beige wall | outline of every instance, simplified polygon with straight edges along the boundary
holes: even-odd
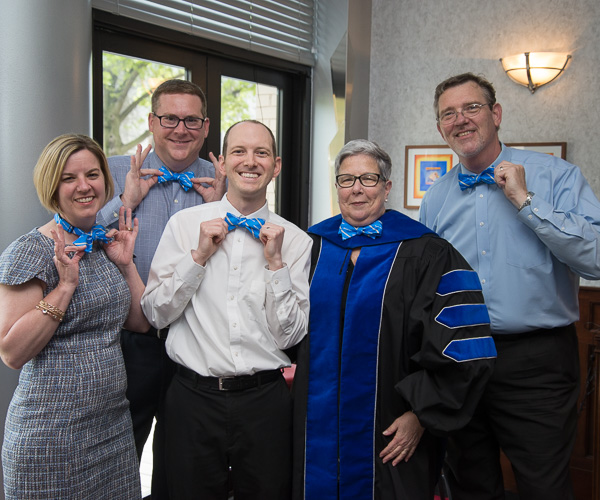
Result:
[[[600,197],[600,166],[598,158],[598,124],[600,120],[600,2],[596,0],[531,0],[527,2],[512,0],[483,0],[467,3],[450,0],[373,0],[371,35],[371,66],[369,114],[369,139],[374,140],[391,154],[394,166],[392,191],[389,206],[417,218],[417,210],[404,210],[404,157],[406,145],[444,144],[436,129],[432,105],[435,85],[449,76],[468,71],[483,74],[494,84],[504,111],[500,137],[505,142],[567,142],[567,160],[580,166],[595,192]],[[565,73],[557,80],[531,94],[528,89],[513,82],[505,76],[498,58],[524,51],[567,51],[574,56]]]

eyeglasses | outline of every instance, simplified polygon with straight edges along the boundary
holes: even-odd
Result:
[[[185,127],[190,130],[197,130],[202,128],[204,123],[207,118],[201,118],[190,116],[184,118],[180,118],[174,115],[164,115],[160,116],[155,113],[152,114],[159,119],[160,125],[165,128],[169,128],[173,129],[177,127],[181,121],[183,122]]]
[[[478,115],[483,107],[488,106],[492,109],[492,105],[489,103],[480,104],[476,103],[467,105],[459,112],[466,118],[472,118]],[[438,117],[438,121],[443,125],[449,125],[455,122],[458,117],[459,111],[455,110],[448,110]]]
[[[370,173],[366,173],[359,176],[355,176],[350,174],[341,174],[336,176],[336,182],[339,187],[344,188],[348,188],[353,187],[357,179],[359,180],[361,184],[365,187],[373,187],[377,185],[379,181],[382,176],[379,174]]]

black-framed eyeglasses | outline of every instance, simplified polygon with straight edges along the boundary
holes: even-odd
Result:
[[[180,122],[183,122],[185,127],[190,130],[197,130],[202,128],[204,123],[207,118],[202,118],[190,116],[184,118],[180,118],[174,115],[164,115],[160,116],[155,113],[152,114],[159,120],[161,126],[165,128],[170,128],[174,129],[178,126]]]
[[[366,173],[359,176],[355,176],[350,174],[341,174],[336,176],[336,182],[339,187],[344,188],[348,188],[353,187],[357,179],[359,180],[361,184],[365,187],[373,187],[377,185],[379,181],[382,177],[380,174],[370,173]]]
[[[450,110],[446,111],[438,117],[438,121],[443,125],[449,125],[453,123],[457,120],[459,112],[466,118],[472,118],[478,115],[483,107],[488,106],[492,107],[491,103],[478,104],[480,103],[473,103],[466,106],[460,111],[456,110]]]

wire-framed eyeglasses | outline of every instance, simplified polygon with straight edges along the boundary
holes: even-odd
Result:
[[[155,113],[152,114],[159,120],[161,126],[165,128],[169,128],[173,129],[177,127],[181,121],[183,122],[185,127],[190,130],[197,130],[202,128],[206,118],[202,118],[190,116],[184,118],[180,118],[174,115],[164,115],[160,116]]]
[[[366,173],[359,176],[355,176],[351,174],[341,174],[336,176],[336,182],[339,187],[344,188],[348,188],[353,187],[357,179],[359,180],[362,186],[367,187],[373,187],[377,185],[382,176],[380,174],[370,173]]]
[[[446,111],[439,116],[438,121],[443,125],[449,125],[453,123],[457,120],[459,112],[466,118],[472,118],[478,115],[483,107],[488,106],[492,107],[491,103],[478,104],[480,103],[473,103],[466,106],[460,110],[450,110]]]

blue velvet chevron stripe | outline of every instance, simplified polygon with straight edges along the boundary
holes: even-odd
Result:
[[[306,427],[305,460],[305,500],[337,500],[341,498],[373,499],[374,483],[374,443],[379,335],[384,291],[399,243],[363,247],[352,275],[346,299],[343,328],[341,324],[342,296],[351,251],[323,239],[320,257],[311,283],[310,350],[309,386]]]
[[[496,357],[496,349],[492,337],[487,337],[453,340],[447,345],[443,352],[444,355],[455,361],[460,362],[470,361],[480,359],[487,359]]]
[[[446,307],[440,312],[436,318],[437,322],[451,329],[480,325],[490,323],[489,314],[485,304],[462,304]]]
[[[458,292],[471,291],[480,291],[482,290],[477,273],[472,270],[454,270],[443,275],[438,285],[437,292],[438,294],[443,296]]]

